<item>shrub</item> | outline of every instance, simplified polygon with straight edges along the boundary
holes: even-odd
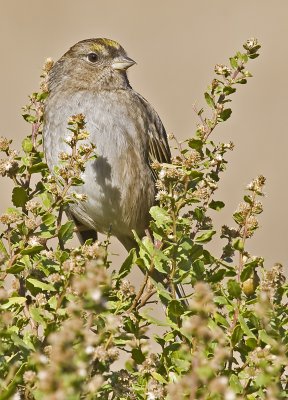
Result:
[[[10,140],[1,137],[0,148],[5,157],[0,162],[0,174],[13,180],[12,205],[0,218],[3,227],[1,235],[1,281],[0,290],[1,312],[1,331],[0,400],[13,398],[61,400],[88,399],[199,399],[250,399],[284,399],[288,397],[287,367],[287,282],[279,263],[270,270],[265,269],[263,258],[248,254],[245,244],[257,229],[265,180],[261,175],[248,184],[243,200],[233,215],[235,227],[222,226],[220,237],[225,241],[221,257],[215,257],[206,245],[217,236],[212,217],[224,207],[224,203],[215,197],[221,176],[226,167],[225,153],[233,149],[233,143],[216,143],[210,139],[213,130],[231,116],[230,99],[239,84],[245,84],[251,75],[246,68],[248,61],[257,57],[260,46],[254,38],[244,43],[244,51],[230,58],[230,66],[215,65],[216,76],[204,95],[211,112],[206,117],[203,109],[194,111],[200,116],[195,136],[181,143],[171,134],[169,139],[177,144],[171,164],[152,164],[158,175],[157,205],[151,208],[151,225],[143,240],[135,235],[138,247],[131,250],[120,269],[112,270],[109,248],[109,236],[102,242],[87,241],[81,246],[71,247],[70,240],[76,230],[73,222],[62,220],[67,205],[86,199],[73,192],[73,187],[82,184],[81,174],[87,161],[96,156],[85,127],[85,115],[72,116],[68,123],[67,140],[72,152],[60,154],[60,165],[51,175],[44,161],[41,136],[44,104],[47,96],[46,79],[53,62],[49,59],[44,67],[40,92],[31,95],[23,116],[31,126],[31,134],[23,140],[21,154],[12,149]],[[128,279],[132,268],[141,268],[143,279],[137,291]],[[160,319],[154,317],[153,310],[158,302],[166,307]],[[164,333],[151,336],[150,327],[160,327]]]

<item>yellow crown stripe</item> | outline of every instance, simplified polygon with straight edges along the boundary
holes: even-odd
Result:
[[[102,39],[103,44],[110,47],[115,47],[113,48],[119,49],[120,45],[115,41],[108,39]]]
[[[107,48],[111,47],[115,49],[119,49],[120,47],[120,45],[116,42],[112,40],[108,39],[98,39],[97,42],[94,42],[91,47],[91,50],[94,51],[99,52],[103,54],[107,54]]]

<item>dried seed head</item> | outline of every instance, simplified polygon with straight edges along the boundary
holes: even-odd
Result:
[[[265,184],[266,178],[263,176],[261,175],[259,176],[247,185],[247,188],[248,190],[256,192],[259,195],[263,195],[263,188]]]
[[[217,64],[214,69],[215,73],[219,75],[222,75],[226,77],[230,75],[232,72],[231,68],[229,68],[229,67],[222,64]]]
[[[256,47],[257,45],[258,47],[258,40],[255,38],[251,38],[246,41],[246,42],[243,46],[245,49],[250,51]]]
[[[0,221],[2,224],[9,225],[18,221],[22,218],[20,214],[14,213],[5,213],[0,216]]]
[[[30,384],[35,382],[36,378],[36,373],[34,371],[30,370],[26,371],[25,372],[23,375],[23,379],[26,384]]]
[[[62,151],[58,154],[60,155],[58,156],[60,160],[64,161],[68,160],[70,156],[69,155],[67,152]],[[67,142],[67,137],[66,140]],[[72,141],[72,138],[71,139]]]
[[[79,129],[84,128],[85,124],[85,118],[84,114],[80,113],[74,115],[69,118],[68,123],[70,125],[75,125],[73,124],[79,125]]]
[[[135,294],[135,287],[129,282],[131,281],[126,280],[122,280],[120,285],[120,289],[119,291],[120,293],[124,298],[134,296]]]
[[[42,293],[38,293],[35,298],[37,303],[38,303],[39,306],[45,306],[47,304],[47,300],[45,295]]]
[[[0,137],[0,151],[4,151],[5,152],[9,150],[9,147],[12,141],[13,140],[10,140],[4,137]]]
[[[0,173],[2,176],[11,175],[16,172],[17,169],[19,164],[18,163],[13,157],[8,157],[10,158],[2,159],[0,161]]]
[[[153,372],[155,372],[157,367],[158,362],[157,355],[153,353],[152,353],[148,355],[145,360],[139,367],[139,372],[145,374],[145,373],[150,374]]]
[[[28,241],[28,245],[32,247],[41,245],[41,242],[40,238],[36,236],[31,236],[33,237],[30,237]]]
[[[52,58],[47,58],[45,61],[44,65],[43,66],[43,71],[47,73],[48,74],[52,68],[54,64],[54,62]]]
[[[214,296],[209,284],[208,284],[204,282],[197,282],[194,288],[195,291],[193,296],[189,303],[189,305],[192,310],[196,310],[204,312],[208,314],[209,314],[214,311],[215,307],[213,302]]]
[[[32,199],[28,201],[27,201],[25,205],[27,211],[35,212],[35,211],[41,207],[41,205],[39,201]]]
[[[37,226],[37,222],[35,218],[25,218],[25,223],[26,227],[30,230],[34,230]]]
[[[167,198],[168,194],[169,193],[165,190],[159,190],[156,195],[155,197],[156,201],[163,201]]]

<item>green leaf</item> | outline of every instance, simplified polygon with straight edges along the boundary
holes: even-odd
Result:
[[[251,276],[253,271],[259,266],[263,266],[263,258],[259,257],[258,257],[248,262],[244,265],[244,268],[241,275],[241,280],[242,282],[246,280]],[[247,268],[247,272],[246,270]]]
[[[178,329],[177,325],[173,323],[171,322],[173,321],[162,321],[148,314],[150,310],[144,309],[139,312],[139,315],[151,324],[157,326],[169,327],[173,327],[176,329]]]
[[[221,305],[226,305],[231,304],[226,297],[222,296],[215,296],[214,299],[214,303]]]
[[[5,256],[5,260],[8,256],[9,257],[8,253],[4,244],[1,238],[0,240],[0,253]]]
[[[240,252],[244,250],[244,244],[242,239],[241,238],[237,238],[233,240],[232,245],[234,249],[240,251]]]
[[[56,296],[52,296],[48,301],[48,303],[53,310],[56,310],[58,302],[58,300]]]
[[[243,282],[250,278],[255,268],[253,264],[252,263],[248,263],[250,264],[247,264],[247,266],[244,266],[243,270],[240,277],[241,278],[241,282]]]
[[[15,214],[21,216],[21,211],[14,207],[8,207],[7,209],[7,213],[10,214]]]
[[[152,241],[148,237],[144,237],[142,241],[142,247],[141,245],[140,255],[143,260],[143,255],[146,268],[150,270],[151,264],[151,262],[153,262],[155,269],[162,273],[166,274],[169,270],[168,263],[169,259],[161,250],[157,249]]]
[[[189,139],[188,144],[189,147],[195,150],[200,152],[202,150],[203,146],[203,142],[202,140],[191,138],[193,139]]]
[[[33,165],[29,168],[29,172],[32,174],[33,173],[37,173],[47,169],[47,164],[41,161],[42,162],[39,162]]]
[[[227,328],[229,327],[229,324],[226,318],[222,315],[216,312],[214,314],[215,321],[216,321],[218,325],[221,325]]]
[[[237,69],[238,67],[238,62],[237,57],[230,57],[229,59],[231,67],[234,69]]]
[[[30,314],[33,320],[38,323],[41,324],[45,329],[47,325],[45,320],[44,319],[41,314],[41,312],[38,308],[31,306],[30,305],[29,310]]]
[[[242,59],[246,64],[248,61],[248,55],[244,53],[242,55]],[[246,77],[246,71],[244,71],[245,75]]]
[[[210,208],[216,210],[216,211],[220,211],[221,209],[225,207],[225,203],[221,201],[216,201],[212,200],[209,205]]]
[[[253,350],[257,347],[257,339],[249,337],[245,342],[246,346]]]
[[[42,192],[39,196],[40,197],[42,201],[44,206],[48,209],[49,209],[53,202],[53,197],[50,193],[46,192]]]
[[[238,84],[246,84],[247,83],[247,79],[241,78],[236,81]]]
[[[192,248],[192,250],[190,256],[192,261],[194,261],[201,257],[203,254],[203,247],[202,245],[194,244]]]
[[[183,249],[184,251],[189,252],[190,252],[191,249],[192,251],[193,245],[193,241],[188,237],[184,237],[181,241],[179,245],[180,251]]]
[[[23,340],[26,345],[29,349],[34,351],[35,352],[36,350],[34,345],[35,337],[35,336],[30,334],[32,333],[28,331],[25,331],[23,335]]]
[[[48,97],[49,93],[50,92],[39,92],[41,93],[37,93],[37,97],[36,98],[38,102],[40,102],[44,100]]]
[[[7,268],[7,273],[14,274],[16,274],[24,270],[25,269],[25,265],[21,263],[16,263],[11,266],[12,267]]]
[[[238,344],[241,340],[243,336],[243,331],[240,325],[238,323],[235,327],[231,336],[231,343],[233,347],[237,346]]]
[[[35,123],[37,120],[38,119],[34,116],[29,114],[22,114],[23,117],[26,122],[31,123]]]
[[[204,174],[201,172],[194,170],[189,170],[191,171],[187,171],[187,177],[188,175],[191,181],[189,187],[189,188],[194,187],[195,187],[196,184],[202,179]],[[194,183],[194,185],[192,186],[191,187],[191,183]]]
[[[34,287],[37,288],[47,291],[56,291],[56,290],[52,284],[49,284],[45,283],[33,278],[28,278],[27,281],[28,282]]]
[[[128,275],[130,273],[131,269],[137,258],[137,256],[136,249],[132,248],[134,249],[131,249],[127,257],[120,268],[117,278],[118,281],[122,279]]]
[[[206,381],[210,380],[213,377],[214,373],[214,369],[208,364],[195,368],[196,375],[197,374],[200,378],[201,380]]]
[[[172,222],[171,218],[168,213],[169,212],[158,206],[153,206],[150,210],[150,214],[155,221],[156,226],[159,228],[166,225],[171,223]]]
[[[173,300],[172,299],[171,294],[168,289],[164,287],[164,285],[160,282],[154,282],[155,287],[156,285],[157,292],[163,304],[167,305],[169,301]]]
[[[231,387],[235,393],[239,394],[243,393],[243,386],[240,381],[236,374],[232,374],[229,379],[229,382]]]
[[[202,222],[205,216],[205,212],[202,208],[198,207],[196,207],[193,212],[193,216],[194,220],[196,220],[200,222]]]
[[[224,269],[220,269],[213,274],[208,275],[208,280],[211,282],[215,282],[213,283],[220,282],[223,278],[225,275],[226,277],[226,270]]]
[[[198,259],[193,262],[193,266],[192,271],[195,275],[198,280],[204,279],[203,278],[205,271],[205,266],[203,261]]]
[[[169,259],[163,252],[158,249],[155,248],[154,247],[152,256],[153,260],[155,269],[161,273],[166,274],[168,273],[169,269],[168,263]]]
[[[1,305],[2,310],[3,309],[7,309],[16,304],[20,305],[26,302],[26,297],[10,297],[7,302]]]
[[[28,200],[28,196],[26,190],[22,187],[14,187],[14,188],[12,192],[12,201],[15,207],[23,207],[27,201]]]
[[[26,350],[31,350],[35,351],[35,349],[32,343],[26,342],[25,344],[24,340],[15,333],[13,333],[15,332],[11,333],[11,338],[16,346],[19,347],[21,347]]]
[[[244,223],[244,219],[242,213],[238,212],[236,212],[233,214],[233,218],[235,222],[239,225],[242,225]]]
[[[3,389],[0,394],[0,400],[8,400],[14,397],[13,395],[15,394],[16,389],[17,385],[22,383],[23,381],[23,375],[28,365],[28,363],[26,362],[21,365],[16,373],[17,374],[14,374],[12,381],[4,388]]]
[[[261,45],[257,44],[259,45],[256,45],[252,48],[254,49],[250,49],[248,50],[249,52],[248,57],[250,53],[251,54],[252,54],[257,52],[261,47]],[[247,48],[243,45],[243,46],[245,49]]]
[[[42,222],[47,226],[53,225],[54,224],[56,220],[56,216],[50,213],[45,213],[42,217]]]
[[[148,253],[149,255],[149,253],[148,249],[147,249],[142,241],[138,235],[135,230],[132,230],[132,232],[137,243],[140,249],[140,254],[142,250],[143,253],[144,251],[144,254]],[[137,262],[139,261],[140,263],[144,264],[143,261],[143,257],[138,259],[137,258]],[[139,263],[138,265],[140,265]]]
[[[253,205],[253,201],[252,196],[248,195],[245,195],[244,197],[244,201],[248,203],[249,205]]]
[[[151,371],[151,374],[154,379],[159,382],[163,384],[168,384],[167,380],[161,375],[158,373],[154,371]]]
[[[250,54],[247,56],[251,59],[254,59],[258,57],[260,55],[258,54]]]
[[[195,238],[195,241],[199,243],[206,243],[210,241],[215,233],[217,232],[213,230],[210,230],[200,235]]]
[[[214,109],[215,108],[215,104],[213,99],[208,92],[205,92],[204,95],[206,102],[208,105],[210,107]]]
[[[228,291],[231,297],[239,299],[241,296],[241,288],[239,284],[239,283],[232,279],[230,279],[229,281],[228,279],[227,285]]]
[[[169,303],[166,311],[169,318],[172,320],[174,320],[175,316],[176,318],[184,314],[184,309],[180,301],[178,300],[171,300]]]
[[[38,253],[44,249],[44,246],[40,245],[37,245],[33,246],[29,246],[26,248],[20,251],[21,255],[32,255]]]
[[[230,86],[225,86],[223,90],[224,94],[227,96],[234,93],[235,91],[236,93],[236,88],[234,88]]]
[[[33,148],[33,144],[30,138],[26,137],[22,142],[22,147],[25,153],[29,153],[31,152]]]
[[[270,336],[269,336],[265,330],[260,330],[259,333],[259,337],[261,341],[269,345],[273,345],[272,346],[276,343],[274,343],[274,339]]]
[[[230,118],[231,114],[232,114],[232,110],[228,108],[228,109],[223,110],[220,114],[219,117],[219,121],[222,122],[223,122]]]
[[[133,348],[135,349],[132,349],[132,357],[136,363],[137,364],[141,364],[145,361],[145,357],[141,350],[142,349],[137,348]]]
[[[273,376],[274,374],[269,373],[264,370],[260,370],[255,378],[255,385],[262,388],[263,389],[269,387],[274,379],[275,381],[275,376]],[[286,398],[287,400],[287,396],[288,394],[286,389],[284,393],[283,393],[281,389],[281,396],[279,391],[279,397],[277,396],[279,400],[281,399],[281,400]],[[263,390],[262,390],[260,392],[259,390],[260,397],[258,397],[257,395],[257,400],[260,398],[264,399],[265,398],[266,390],[265,391],[265,395]],[[256,399],[256,397],[255,396],[253,400]]]
[[[73,221],[69,221],[60,227],[58,234],[59,239],[66,243],[67,241],[68,240],[72,238],[74,231],[75,225]]]
[[[248,337],[256,339],[256,337],[250,329],[242,316],[240,315],[238,318],[238,320],[240,324],[243,331]]]

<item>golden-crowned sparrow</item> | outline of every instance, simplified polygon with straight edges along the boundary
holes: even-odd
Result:
[[[97,159],[89,161],[85,169],[83,185],[75,187],[76,192],[88,195],[88,200],[71,206],[70,210],[76,221],[86,226],[88,230],[103,232],[110,230],[128,250],[133,246],[132,228],[142,237],[149,223],[149,210],[155,201],[155,175],[150,167],[153,161],[170,162],[170,152],[164,127],[158,115],[147,101],[131,88],[125,71],[135,63],[118,43],[108,39],[99,38],[80,41],[68,50],[55,64],[50,72],[49,81],[49,96],[46,103],[44,119],[44,146],[47,163],[51,171],[59,162],[59,153],[70,151],[65,139],[67,135],[67,121],[72,115],[81,113],[85,115],[87,130],[90,134],[89,140],[96,145]]]

